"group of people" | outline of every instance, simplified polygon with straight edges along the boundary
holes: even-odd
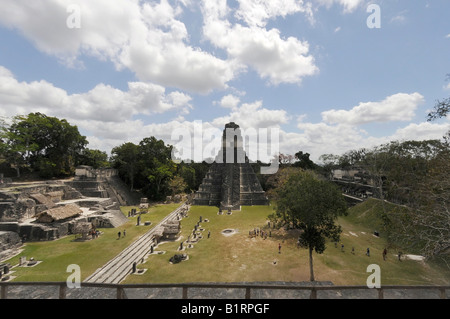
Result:
[[[118,234],[118,238],[116,239],[120,239],[122,235],[122,234],[119,230]],[[123,237],[126,237],[126,231],[124,228],[123,233]]]
[[[94,228],[92,228],[89,233],[90,234],[92,239],[98,238],[98,237],[100,234],[100,232]]]
[[[250,238],[257,237],[259,236],[265,240],[268,236],[271,237],[271,233],[270,229],[269,232],[262,230],[261,230],[258,228],[254,228],[254,230],[253,231],[249,231],[249,236]]]
[[[386,261],[387,257],[387,248],[384,248],[382,254],[383,260]],[[365,254],[366,256],[370,257],[370,248],[368,247]],[[398,260],[401,261],[401,258],[403,254],[400,250],[398,253]],[[355,254],[355,249],[353,245],[350,253]],[[341,247],[341,251],[344,252],[344,245],[342,242]],[[337,242],[335,242],[335,248],[337,248]]]

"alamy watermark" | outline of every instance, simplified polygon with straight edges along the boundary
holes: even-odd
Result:
[[[69,6],[68,4],[66,11],[69,15],[66,20],[66,24],[67,28],[72,29],[80,29],[81,27],[81,8],[79,5],[75,4],[70,4]]]
[[[211,163],[215,161],[217,163],[245,163],[246,157],[253,162],[259,161],[268,165],[261,167],[260,174],[272,174],[278,172],[279,136],[279,128],[247,128],[247,129],[227,127],[224,132],[216,128],[209,127],[204,129],[202,121],[195,121],[192,126],[186,125],[181,125],[172,131],[171,138],[174,148],[172,154],[172,159],[176,162],[204,162]]]
[[[79,265],[75,264],[71,264],[67,266],[66,272],[71,273],[68,277],[66,281],[67,286],[69,289],[80,288],[81,288],[81,269]]]
[[[371,13],[368,17],[366,21],[367,27],[371,29],[377,28],[376,29],[382,28],[381,27],[381,9],[379,5],[375,4],[370,4],[367,8],[367,13]]]
[[[368,277],[366,281],[367,287],[370,288],[381,288],[381,269],[379,265],[375,264],[370,264],[365,271],[371,273]]]

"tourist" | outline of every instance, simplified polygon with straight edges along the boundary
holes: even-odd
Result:
[[[121,232],[119,230],[118,234],[118,238],[119,240],[121,236]]]
[[[370,257],[370,250],[371,249],[367,248],[366,253],[366,255]]]
[[[385,247],[382,254],[383,255],[383,259],[385,262],[387,254],[387,250]]]
[[[280,242],[278,246],[279,254],[281,253],[281,244]]]
[[[354,256],[355,252],[355,249],[353,245],[352,247],[352,251],[351,252]]]
[[[341,250],[343,253],[344,249],[344,244],[341,244]]]
[[[123,233],[123,237],[127,236],[126,235],[126,230],[124,230]]]
[[[400,250],[398,253],[398,260],[401,261],[402,252]]]

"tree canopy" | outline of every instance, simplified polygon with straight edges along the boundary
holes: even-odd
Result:
[[[73,173],[81,152],[88,143],[85,136],[82,136],[79,132],[77,126],[72,126],[64,119],[53,118],[40,113],[31,113],[26,116],[18,116],[14,117],[11,125],[3,125],[0,136],[2,143],[0,143],[1,150],[7,161],[15,167],[18,176],[20,176],[20,170],[26,167],[38,171],[42,177],[67,176]]]

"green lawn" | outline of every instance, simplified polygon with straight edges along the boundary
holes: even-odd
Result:
[[[83,280],[93,273],[96,269],[102,266],[111,259],[118,254],[140,236],[153,227],[165,216],[179,206],[179,204],[171,204],[167,205],[157,205],[150,208],[148,213],[141,216],[141,225],[146,221],[152,221],[151,226],[136,226],[137,217],[131,217],[128,222],[118,229],[99,229],[104,233],[95,240],[80,242],[74,242],[75,235],[70,235],[58,240],[48,242],[32,242],[24,244],[24,250],[17,256],[7,261],[13,265],[18,265],[20,256],[26,256],[28,261],[32,256],[35,260],[44,261],[33,267],[15,267],[13,276],[17,276],[14,281],[66,281],[69,274],[66,267],[71,264],[76,264],[80,266],[82,278]],[[118,231],[122,231],[126,230],[127,236],[118,240]],[[127,217],[129,210],[134,207],[121,207],[122,211]]]
[[[296,241],[299,234],[294,230],[290,231],[272,230],[272,236],[266,239],[249,237],[249,231],[257,227],[267,231],[267,217],[272,211],[272,207],[265,206],[243,207],[242,211],[234,211],[232,215],[217,215],[217,207],[192,206],[189,217],[182,220],[181,240],[185,240],[201,216],[210,220],[200,225],[204,228],[203,237],[193,248],[188,248],[183,253],[188,253],[189,259],[178,264],[169,264],[169,258],[178,253],[180,241],[163,243],[157,247],[156,251],[165,251],[165,254],[152,254],[139,268],[148,270],[142,275],[130,275],[123,283],[164,283],[187,282],[230,282],[253,281],[309,281],[309,267],[307,249],[297,248]],[[317,281],[330,281],[338,285],[366,285],[367,277],[371,274],[366,272],[369,264],[378,264],[381,269],[381,282],[386,285],[401,284],[410,285],[433,284],[450,284],[450,272],[445,273],[435,264],[408,260],[398,261],[396,255],[397,251],[388,250],[388,257],[385,262],[382,257],[382,252],[387,243],[385,239],[372,236],[373,230],[369,227],[351,223],[352,216],[340,218],[338,222],[343,226],[343,233],[337,249],[331,241],[322,255],[314,254],[314,268]],[[221,234],[223,229],[236,229],[237,233],[228,237]],[[371,257],[364,255],[368,246],[371,251]],[[281,242],[281,254],[278,253],[278,246]],[[207,238],[207,231],[211,231],[211,238]],[[355,249],[355,254],[351,253],[352,245]],[[341,251],[342,242],[345,250]]]
[[[217,207],[192,206],[187,218],[182,219],[181,238],[177,241],[161,243],[155,250],[166,253],[149,255],[145,262],[137,267],[147,270],[143,275],[129,275],[123,283],[171,283],[194,282],[291,281],[309,281],[309,266],[307,250],[296,246],[298,231],[271,230],[273,235],[265,240],[260,237],[250,238],[248,233],[256,227],[268,231],[267,218],[273,211],[271,206],[242,207],[242,211],[233,211],[232,215],[217,215]],[[371,215],[368,219],[358,216],[367,212],[368,208],[351,208],[349,215],[338,220],[343,229],[340,242],[336,249],[334,243],[328,243],[325,252],[320,255],[313,253],[316,281],[330,281],[337,285],[366,285],[367,278],[370,274],[365,271],[370,264],[378,264],[381,268],[381,285],[401,284],[405,285],[450,284],[450,272],[431,262],[420,262],[411,260],[397,261],[397,251],[388,246],[388,258],[385,262],[382,257],[382,251],[387,245],[386,239],[382,236],[378,238],[372,235],[377,226],[376,216]],[[149,213],[142,216],[142,224],[147,220],[152,221],[152,226],[136,226],[136,217],[130,219],[128,223],[119,229],[101,229],[105,233],[96,240],[85,242],[73,242],[74,236],[69,236],[56,241],[48,242],[27,243],[23,252],[9,261],[12,265],[17,264],[20,256],[33,257],[44,262],[32,268],[16,267],[13,275],[18,276],[15,281],[65,281],[69,275],[66,271],[68,264],[78,264],[81,268],[83,280],[126,247],[179,205],[174,204],[153,206]],[[180,252],[176,250],[192,231],[200,216],[210,221],[201,223],[203,238],[191,248],[187,248],[182,252],[188,254],[189,259],[178,264],[169,264],[169,258]],[[117,231],[127,230],[127,237],[117,240]],[[237,232],[230,236],[224,236],[221,232],[225,229],[233,229]],[[371,251],[371,257],[364,255],[368,246]],[[125,215],[131,207],[122,207]],[[278,253],[278,244],[282,245],[281,254]],[[355,247],[355,254],[351,253],[351,247]],[[206,238],[209,230],[211,237]],[[341,243],[345,244],[342,252]]]

